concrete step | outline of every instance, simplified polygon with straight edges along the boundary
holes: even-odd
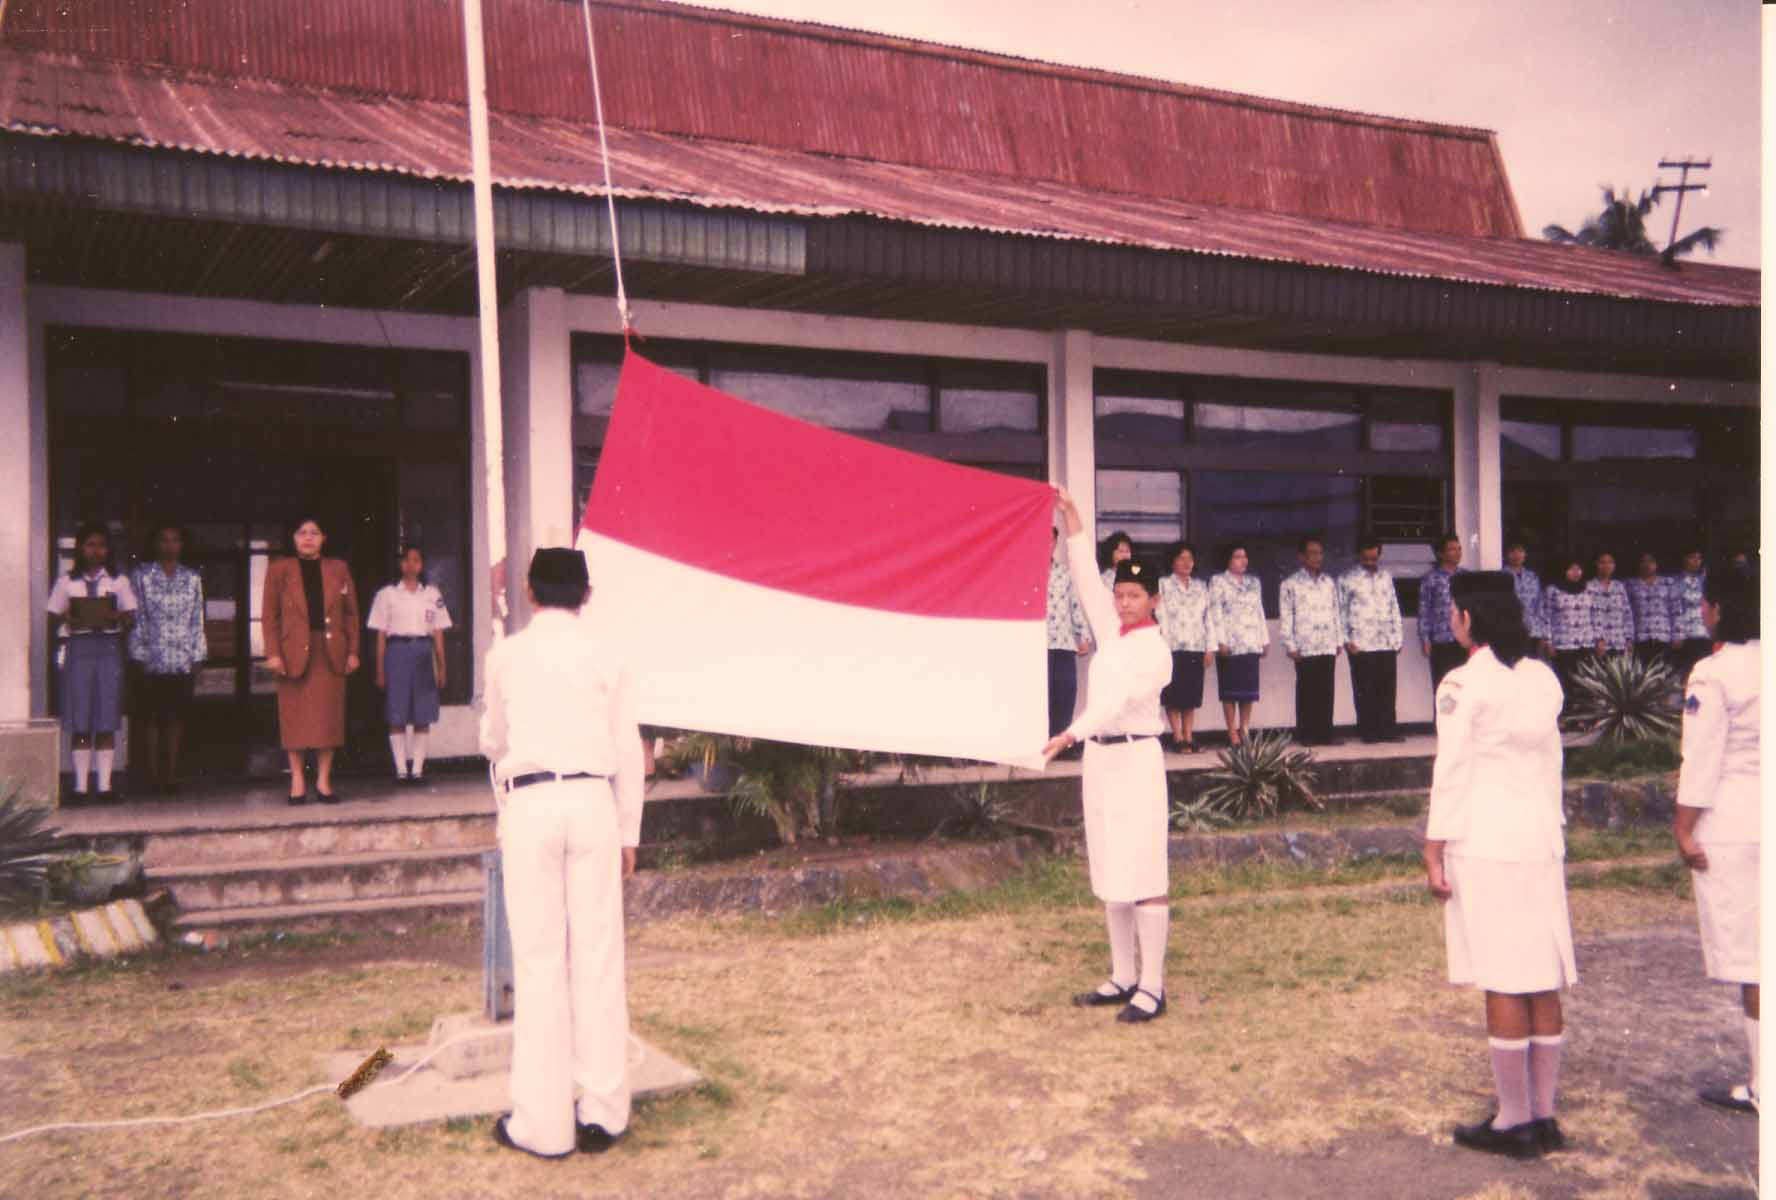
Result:
[[[421,851],[467,851],[491,848],[496,842],[496,817],[491,812],[432,816],[390,815],[386,817],[359,813],[328,819],[308,819],[233,828],[189,828],[92,835],[84,839],[96,853],[137,853],[146,868],[222,867],[300,859]]]
[[[376,899],[344,900],[318,903],[214,908],[183,912],[172,921],[175,931],[217,930],[229,936],[263,931],[314,932],[363,928],[404,929],[420,921],[478,919],[484,902],[481,888],[470,891],[452,891]]]
[[[482,885],[481,847],[382,851],[268,859],[220,864],[192,863],[149,866],[144,873],[150,886],[169,889],[180,910],[243,909],[404,898],[419,895],[477,891]]]

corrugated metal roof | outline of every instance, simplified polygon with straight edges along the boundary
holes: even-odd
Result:
[[[1522,230],[1494,137],[1484,130],[1371,116],[829,27],[644,0],[597,0],[594,19],[604,60],[606,116],[617,127],[791,150],[1426,231],[1515,236]],[[452,0],[310,0],[246,5],[228,0],[12,0],[3,39],[18,51],[66,53],[90,62],[129,62],[222,81],[263,80],[366,96],[463,103],[460,9]],[[491,0],[486,7],[490,102],[497,111],[583,123],[593,120],[579,4],[568,0]]]
[[[1755,307],[1759,302],[1758,272],[1696,263],[1671,271],[1648,259],[1526,240],[1426,234],[1141,196],[1115,195],[1069,185],[793,152],[756,145],[618,129],[609,132],[618,195],[806,217],[865,216],[922,225],[1200,253],[1498,286],[1682,303]],[[80,137],[313,166],[397,172],[422,178],[467,179],[466,122],[461,108],[434,102],[362,98],[259,83],[182,79],[115,64],[102,66],[57,56],[0,53],[0,128],[22,133]],[[493,115],[494,170],[503,186],[602,195],[596,133],[578,123],[501,113]]]

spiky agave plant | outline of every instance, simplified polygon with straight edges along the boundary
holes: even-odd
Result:
[[[43,828],[50,810],[23,805],[21,792],[15,787],[0,798],[0,899],[29,903],[36,900],[44,888],[48,869],[58,852],[66,847],[68,840],[52,829]]]
[[[1586,659],[1572,674],[1577,695],[1573,707],[1573,723],[1584,732],[1597,734],[1601,741],[1634,742],[1671,737],[1680,731],[1680,718],[1673,702],[1678,680],[1674,671],[1664,663],[1646,663],[1632,655],[1622,654]]]
[[[1313,753],[1297,745],[1286,731],[1270,730],[1251,734],[1240,744],[1220,753],[1220,766],[1205,773],[1195,799],[1197,803],[1219,811],[1238,821],[1279,815],[1284,808],[1295,806],[1324,808],[1313,789]]]

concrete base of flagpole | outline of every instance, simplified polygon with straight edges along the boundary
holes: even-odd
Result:
[[[388,1128],[449,1119],[500,1114],[510,1110],[511,1022],[492,1023],[479,1013],[463,1013],[439,1018],[426,1045],[391,1048],[393,1058],[374,1082],[345,1103],[355,1122],[369,1128]],[[635,1099],[670,1094],[697,1086],[703,1079],[698,1072],[632,1034],[630,1068],[632,1095]],[[323,1055],[320,1066],[329,1079],[344,1080],[369,1056],[370,1050],[352,1050]],[[400,1078],[411,1066],[454,1037],[475,1034],[442,1052],[409,1080]]]

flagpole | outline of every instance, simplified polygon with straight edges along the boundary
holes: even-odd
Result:
[[[481,0],[462,0],[470,135],[475,248],[477,265],[479,348],[483,448],[492,636],[496,644],[505,633],[506,599],[511,573],[506,562],[506,525],[503,470],[503,430],[498,321],[498,304],[492,198],[484,36]]]

